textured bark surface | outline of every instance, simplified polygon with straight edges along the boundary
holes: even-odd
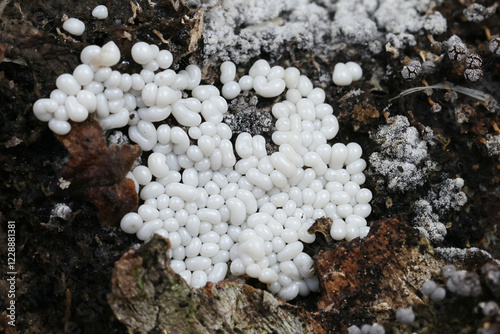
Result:
[[[112,294],[108,295],[108,300],[117,318],[128,326],[130,331],[143,333],[159,331],[165,331],[169,333],[314,333],[326,333],[307,311],[300,307],[293,306],[277,299],[266,291],[260,290],[240,282],[224,281],[216,284],[208,283],[205,287],[197,289],[191,288],[168,267],[169,260],[166,255],[169,245],[168,241],[159,236],[154,236],[152,240],[136,251],[130,250],[116,263],[112,278]]]
[[[332,246],[319,251],[316,257],[318,275],[322,288],[321,298],[318,303],[318,309],[322,311],[315,314],[317,318],[322,318],[322,322],[325,328],[336,328],[346,331],[346,324],[350,322],[361,323],[382,323],[389,319],[398,308],[425,303],[419,290],[424,281],[434,276],[438,276],[441,268],[446,262],[435,257],[433,250],[427,239],[419,235],[418,231],[408,226],[406,222],[395,219],[390,219],[379,222],[372,227],[369,235],[364,239],[356,239],[350,242],[337,243]],[[336,324],[339,318],[344,320],[341,328]]]
[[[429,304],[429,299],[421,293],[421,286],[426,280],[439,278],[441,269],[446,262],[435,253],[427,239],[405,222],[398,219],[387,219],[374,225],[369,236],[349,242],[330,243],[321,249],[315,257],[317,274],[320,281],[320,297],[315,308],[295,306],[279,300],[267,292],[241,282],[223,281],[216,284],[210,283],[199,289],[190,288],[179,275],[175,274],[168,266],[169,260],[166,255],[169,245],[168,241],[158,236],[137,250],[129,250],[115,265],[112,278],[112,293],[108,295],[108,301],[116,316],[131,332],[150,333],[165,331],[173,333],[346,333],[350,324],[392,323],[397,309],[411,305],[421,317],[420,322],[406,327],[394,322],[394,328],[405,334],[410,329],[427,331],[445,327],[440,316],[454,319],[453,308],[461,315],[468,317],[472,316],[463,298],[450,297],[444,302]],[[477,268],[492,261],[486,256],[471,252],[469,256],[454,259],[458,267]],[[328,227],[328,219],[318,219],[317,232]]]

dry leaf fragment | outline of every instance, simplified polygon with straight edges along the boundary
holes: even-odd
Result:
[[[95,119],[89,119],[81,123],[72,123],[72,130],[66,136],[57,136],[58,140],[65,146],[71,155],[71,160],[61,169],[61,174],[64,179],[69,180],[72,184],[84,187],[112,185],[122,180],[129,171],[134,161],[142,153],[138,145],[128,145],[107,147],[102,129],[99,124]]]
[[[328,217],[322,217],[317,219],[316,219],[314,223],[309,228],[307,232],[311,234],[317,233],[321,233],[325,238],[328,243],[333,242],[333,239],[330,234],[330,230],[332,225],[332,219]]]
[[[77,197],[90,201],[98,207],[101,223],[105,225],[117,225],[123,215],[133,210],[137,205],[137,195],[133,181],[124,177],[130,170],[135,160],[142,153],[138,145],[128,145],[107,147],[102,128],[94,118],[81,123],[72,123],[72,130],[66,136],[56,136],[61,143],[65,146],[71,155],[71,159],[60,171],[62,178],[70,182],[69,191]]]

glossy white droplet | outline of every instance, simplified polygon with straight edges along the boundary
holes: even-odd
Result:
[[[144,42],[137,42],[132,46],[131,53],[133,59],[136,63],[141,64],[146,64],[151,61],[154,57],[154,53],[148,44]]]
[[[331,227],[330,232],[331,237],[335,240],[341,240],[345,238],[346,236],[347,230],[346,223],[341,219],[334,219]]]
[[[81,36],[83,33],[85,29],[85,24],[81,20],[74,18],[68,18],[63,24],[62,28],[71,34],[77,36]]]
[[[233,81],[228,81],[230,82],[225,83],[222,88],[222,96],[228,100],[231,100],[238,96],[242,90],[240,85],[237,82]]]
[[[345,64],[349,71],[352,77],[352,80],[355,81],[359,80],[362,76],[362,69],[360,65],[354,62],[350,61]]]
[[[332,76],[332,80],[336,85],[341,86],[346,86],[351,84],[353,79],[348,67],[343,63],[337,63],[334,68]]]
[[[134,212],[130,212],[132,213],[127,213],[121,220],[120,225],[121,229],[125,232],[131,234],[137,233],[143,224],[143,220],[139,214]]]
[[[74,77],[73,75],[66,73],[65,74],[61,74],[56,80],[56,85],[58,89],[62,91],[68,95],[72,95],[74,96],[81,90],[81,86],[78,82]]]
[[[96,18],[96,19],[103,20],[107,18],[108,16],[108,10],[106,6],[102,5],[99,5],[95,7],[92,12],[92,16]]]

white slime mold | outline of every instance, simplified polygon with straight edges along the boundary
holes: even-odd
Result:
[[[168,69],[174,60],[170,52],[143,42],[136,43],[131,51],[134,61],[144,66],[140,73],[127,74],[112,70],[122,56],[113,41],[102,46],[88,46],[81,53],[82,64],[72,73],[59,76],[50,98],[38,100],[33,107],[34,114],[57,134],[64,135],[72,129],[68,120],[79,122],[94,116],[105,130],[128,126],[129,138],[149,154],[145,165],[136,166],[129,175],[135,182],[142,202],[137,211],[124,216],[121,221],[121,229],[147,242],[156,233],[170,239],[172,250],[171,268],[195,288],[222,280],[229,274],[256,278],[268,285],[269,290],[286,301],[319,289],[318,281],[313,271],[313,260],[304,251],[304,243],[313,243],[316,235],[306,232],[316,218],[326,216],[333,220],[330,233],[334,240],[350,240],[368,235],[367,217],[371,211],[371,191],[361,187],[365,180],[363,172],[366,166],[361,147],[355,143],[330,145],[326,142],[337,134],[339,126],[332,107],[325,103],[325,92],[320,88],[314,88],[312,82],[296,68],[271,67],[267,61],[259,60],[250,68],[249,73],[238,78],[236,66],[231,62],[221,64],[222,91],[211,85],[201,85],[201,70],[192,64],[178,73]],[[251,89],[264,98],[275,98],[284,95],[283,100],[272,107],[277,129],[271,137],[280,150],[268,155],[264,136],[242,133],[235,137],[223,120],[229,106],[226,102]],[[361,68],[356,63],[336,64],[333,79],[337,85],[346,85],[362,76]],[[97,6],[92,14],[100,20],[106,17],[104,8]],[[168,119],[173,119],[181,126],[170,126]],[[79,31],[69,29],[74,35]]]

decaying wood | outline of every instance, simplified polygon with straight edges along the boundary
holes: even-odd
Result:
[[[368,236],[362,240],[358,238],[350,242],[330,242],[319,250],[316,256],[316,270],[320,283],[320,297],[315,310],[309,310],[280,301],[271,294],[241,282],[223,281],[216,284],[210,283],[199,289],[190,288],[183,279],[169,268],[168,240],[156,235],[138,250],[130,250],[116,263],[112,278],[112,293],[108,295],[108,301],[117,318],[128,327],[130,331],[143,333],[161,331],[173,333],[345,333],[351,324],[391,323],[396,310],[402,307],[411,307],[424,310],[429,299],[420,292],[422,284],[428,279],[440,277],[440,271],[446,262],[436,255],[428,240],[406,222],[396,219],[387,219],[374,224]],[[328,228],[328,218],[318,219],[317,232],[322,233],[322,229]]]
[[[332,248],[321,250],[316,257],[317,263],[317,271],[322,289],[322,297],[318,304],[317,317],[322,318],[323,325],[327,328],[346,328],[348,323],[370,323],[374,322],[383,323],[391,317],[398,308],[425,303],[419,291],[423,283],[429,278],[439,276],[440,269],[446,263],[434,255],[433,249],[426,238],[422,236],[406,222],[395,219],[388,219],[374,224],[371,228],[370,233],[366,238],[334,244]],[[334,322],[340,316],[344,320],[342,326],[338,327]]]
[[[252,287],[241,282],[224,281],[216,284],[208,283],[205,287],[197,289],[190,288],[181,277],[175,274],[168,266],[167,250],[169,246],[168,241],[159,236],[154,236],[152,240],[136,251],[131,249],[116,263],[112,278],[112,294],[108,295],[108,301],[118,319],[127,325],[130,331],[145,333],[154,330],[172,333],[317,333],[326,333],[307,311],[302,308],[282,302],[269,293]]]

